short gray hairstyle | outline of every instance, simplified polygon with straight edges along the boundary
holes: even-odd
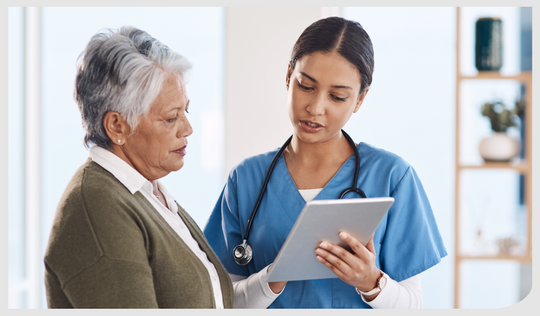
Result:
[[[108,136],[103,125],[103,117],[110,111],[116,111],[127,121],[133,134],[136,131],[140,116],[148,113],[153,102],[157,97],[162,88],[165,78],[170,74],[175,75],[180,86],[181,81],[191,68],[190,62],[184,57],[170,49],[144,31],[131,26],[125,26],[115,31],[110,29],[106,32],[96,34],[90,40],[85,49],[77,59],[77,70],[74,93],[74,97],[82,117],[82,125],[86,132],[84,139],[84,145],[89,148],[91,143],[112,151],[112,142]]]

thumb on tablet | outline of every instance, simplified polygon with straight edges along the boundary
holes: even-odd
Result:
[[[372,234],[371,237],[366,245],[366,247],[371,253],[375,254],[375,249],[373,239],[374,238],[374,234]]]

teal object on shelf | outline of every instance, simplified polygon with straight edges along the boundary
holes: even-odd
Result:
[[[501,69],[502,65],[502,22],[500,18],[479,18],[476,23],[475,55],[475,65],[478,71],[497,71]]]

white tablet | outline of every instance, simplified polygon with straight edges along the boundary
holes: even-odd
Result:
[[[341,231],[345,231],[356,238],[365,245],[368,241],[393,203],[395,198],[387,197],[383,198],[342,199],[336,200],[314,200],[306,204],[274,261],[267,276],[266,282],[332,278],[338,278],[330,269],[316,259],[315,248],[324,240],[341,246],[350,250],[346,243],[341,240],[337,234]]]

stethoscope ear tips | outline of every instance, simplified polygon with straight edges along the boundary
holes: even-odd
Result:
[[[251,246],[247,245],[247,241],[245,239],[242,244],[237,246],[233,249],[233,257],[237,264],[241,265],[245,265],[249,263],[251,261],[252,257],[252,250]]]

